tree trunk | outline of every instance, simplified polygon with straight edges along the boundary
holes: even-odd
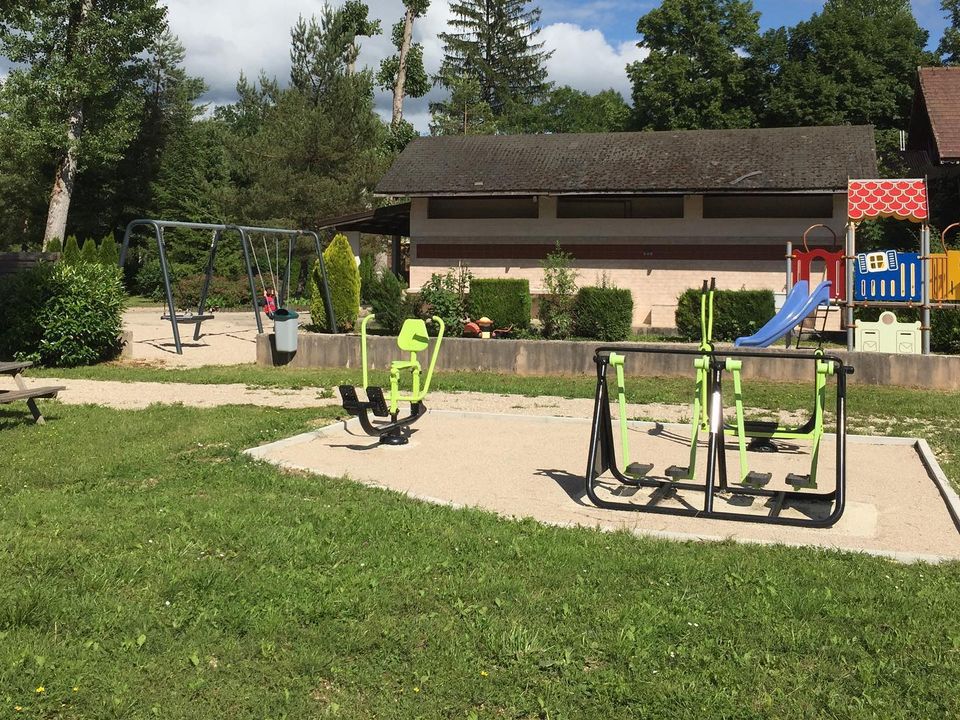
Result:
[[[50,198],[42,248],[45,252],[51,240],[56,237],[65,242],[66,226],[78,168],[77,143],[82,133],[84,119],[82,99],[76,99],[66,121],[66,145],[57,163],[56,174]],[[67,64],[71,63],[77,50],[76,45],[79,28],[85,21],[93,7],[93,0],[83,0],[70,19],[64,51]]]
[[[72,195],[74,190],[77,168],[76,144],[82,131],[83,119],[83,109],[79,107],[72,112],[68,121],[66,150],[58,163],[53,188],[51,193],[43,242],[44,252],[53,238],[65,241],[66,227]]]
[[[391,125],[395,130],[402,121],[407,62],[407,58],[411,44],[414,19],[414,12],[413,8],[407,8],[404,20],[403,38],[399,52],[398,68],[393,93],[393,108]]]

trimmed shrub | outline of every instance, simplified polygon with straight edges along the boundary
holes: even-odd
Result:
[[[491,319],[497,327],[513,327],[519,330],[528,328],[531,320],[531,301],[529,281],[524,279],[476,279],[471,282],[468,300],[469,315],[475,319],[485,316]]]
[[[80,262],[91,264],[95,264],[99,262],[99,253],[97,245],[93,238],[87,238],[83,244],[80,253]]]
[[[91,364],[114,357],[119,351],[125,298],[119,268],[108,268],[95,264],[43,264],[0,280],[0,356],[34,361],[47,366],[65,367]]]
[[[574,334],[581,337],[609,342],[627,340],[631,334],[633,311],[633,298],[630,290],[611,287],[583,287],[578,292],[574,301],[573,311],[574,317]]]
[[[50,253],[62,253],[63,249],[63,243],[59,237],[54,237],[48,242],[45,252]]]
[[[405,294],[406,287],[398,277],[389,270],[385,270],[370,290],[370,302],[373,312],[376,316],[376,321],[388,334],[398,334],[404,321],[414,315],[412,303]]]
[[[714,341],[731,342],[739,337],[751,335],[775,315],[775,304],[773,292],[769,290],[717,290],[714,295]],[[685,340],[698,342],[701,338],[700,305],[701,290],[697,288],[684,291],[679,298],[675,318],[678,334]]]
[[[76,236],[72,235],[67,238],[63,248],[62,261],[69,266],[80,262],[81,254],[80,248]]]
[[[360,276],[353,251],[345,235],[337,234],[323,253],[329,285],[330,294],[337,325],[335,329],[328,328],[325,294],[322,290],[322,279],[319,262],[315,262],[310,281],[311,315],[313,324],[321,329],[333,332],[353,330],[356,326],[360,303]]]
[[[108,266],[114,266],[118,265],[119,259],[119,246],[114,240],[112,236],[106,236],[101,241],[99,249],[98,258],[101,265]]]

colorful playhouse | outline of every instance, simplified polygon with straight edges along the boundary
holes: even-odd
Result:
[[[924,179],[899,179],[895,180],[850,180],[848,190],[848,222],[844,248],[839,247],[839,239],[834,231],[823,225],[812,226],[803,236],[803,250],[787,249],[787,285],[789,289],[802,282],[809,285],[812,271],[821,267],[825,285],[829,284],[829,302],[820,308],[825,312],[832,308],[843,310],[843,327],[847,332],[848,349],[871,352],[918,353],[928,354],[930,350],[930,313],[933,308],[960,302],[960,250],[948,250],[944,238],[959,225],[949,226],[941,236],[942,253],[931,253],[928,190]],[[919,225],[920,252],[905,252],[889,249],[866,253],[857,253],[857,227],[865,220],[890,217]],[[834,235],[833,249],[809,248],[808,235],[817,228],[824,228]],[[854,312],[857,307],[882,307],[885,311],[877,322],[855,321]],[[892,311],[898,308],[919,308],[921,322],[899,322]]]

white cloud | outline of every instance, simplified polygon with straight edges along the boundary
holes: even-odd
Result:
[[[289,32],[299,15],[321,14],[324,0],[272,0],[268,3],[227,0],[167,0],[170,27],[185,46],[187,72],[204,78],[210,89],[204,100],[214,103],[231,102],[235,96],[234,88],[241,72],[253,80],[262,71],[286,84],[289,76]],[[626,64],[643,57],[632,41],[612,47],[601,31],[566,22],[545,25],[541,36],[548,49],[556,51],[547,64],[549,79],[558,84],[593,92],[613,87],[628,97],[630,89],[625,70]],[[390,27],[402,18],[404,10],[401,0],[367,0],[372,16],[381,20],[383,35],[363,39],[359,63],[377,69],[381,60],[394,52],[390,38]],[[438,70],[443,58],[443,46],[438,36],[447,29],[450,16],[449,0],[433,0],[427,14],[415,23],[415,40],[423,44],[426,69],[431,75]],[[435,88],[425,98],[405,100],[405,116],[423,133],[429,129],[428,103],[441,97],[443,91]],[[391,93],[377,89],[376,106],[381,115],[388,119],[391,108]],[[610,4],[608,0],[597,0],[590,9],[596,11]],[[581,17],[589,21],[590,13]]]
[[[554,50],[554,54],[547,62],[548,77],[558,85],[569,85],[577,89],[594,93],[611,88],[620,91],[626,98],[630,97],[631,88],[626,72],[627,65],[646,56],[648,51],[638,48],[635,42],[625,42],[616,47],[611,45],[600,30],[583,28],[572,23],[555,23],[544,28],[541,35],[546,50]]]

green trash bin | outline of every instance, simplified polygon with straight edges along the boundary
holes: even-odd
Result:
[[[293,353],[297,351],[298,345],[298,312],[287,309],[279,309],[273,314],[276,351],[281,352]]]

